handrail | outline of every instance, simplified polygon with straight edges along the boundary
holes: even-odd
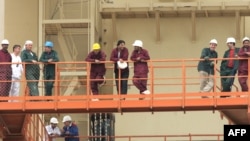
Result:
[[[79,136],[74,138],[77,138],[85,140],[89,140],[97,138],[98,139],[106,139],[107,141],[111,141],[113,139],[117,139],[117,140],[121,139],[125,141],[129,141],[139,139],[141,140],[151,138],[149,139],[155,140],[153,139],[158,140],[166,141],[169,140],[181,140],[179,139],[191,141],[206,139],[207,140],[222,141],[223,139],[223,134],[182,134],[178,135],[135,135],[127,136],[128,135],[121,136]],[[58,138],[63,138],[61,137],[55,137]]]
[[[45,126],[42,120],[38,114],[27,114],[25,118],[24,125],[22,131],[22,132],[24,135],[27,141],[34,141],[38,140],[43,141],[50,141],[48,137],[48,135],[45,129]]]
[[[218,100],[221,95],[229,94],[225,92],[222,93],[215,89],[214,93],[199,93],[199,89],[198,86],[200,77],[198,76],[198,72],[196,68],[197,62],[204,59],[164,59],[160,60],[149,60],[148,63],[150,72],[149,73],[149,78],[140,78],[148,80],[148,87],[152,94],[149,96],[143,96],[136,93],[128,92],[128,95],[112,95],[117,92],[112,88],[115,86],[114,80],[121,80],[121,78],[116,79],[111,76],[106,76],[107,84],[105,87],[110,88],[108,92],[104,95],[101,94],[96,96],[91,95],[90,82],[90,67],[91,63],[86,61],[70,62],[56,62],[56,75],[54,87],[54,96],[43,96],[44,94],[40,92],[40,96],[32,96],[24,95],[23,90],[20,97],[0,97],[0,100],[17,100],[20,102],[11,103],[12,106],[2,110],[4,111],[9,110],[19,110],[20,104],[22,105],[22,111],[33,110],[41,110],[46,107],[39,107],[35,106],[29,107],[35,103],[31,101],[37,101],[41,102],[49,100],[54,111],[58,111],[62,105],[60,102],[65,102],[71,100],[82,102],[86,105],[79,106],[88,110],[93,106],[91,99],[95,98],[104,99],[112,99],[120,103],[117,108],[120,109],[126,107],[120,100],[122,98],[126,98],[126,100],[132,100],[144,97],[146,100],[150,100],[150,109],[154,108],[157,104],[155,102],[159,100],[170,100],[175,99],[181,101],[182,105],[181,104],[182,109],[188,106],[191,99],[199,99],[203,96],[209,96],[212,101],[211,105],[215,108],[226,100]],[[232,98],[238,97],[241,99],[234,99],[239,103],[237,100],[243,100],[243,105],[248,96],[247,92],[231,92],[230,94]],[[39,88],[43,88],[42,83],[47,82],[52,80],[27,80],[21,79],[20,83],[35,82],[39,82]],[[87,72],[85,73],[79,73],[87,75],[80,78],[74,75],[70,76],[61,76],[60,74],[65,71],[70,73],[68,74],[74,74],[76,72]],[[103,61],[106,65],[107,71],[113,71],[113,61]],[[214,78],[219,79],[222,77],[216,72]],[[230,60],[223,58],[211,59],[217,61],[224,60]],[[78,93],[73,90],[79,88],[84,89]],[[133,69],[133,61],[127,61],[131,64],[130,71]],[[129,82],[129,86],[134,86],[130,83],[133,78],[128,78]],[[12,80],[0,80],[0,82],[9,82]],[[67,67],[67,64],[73,64],[74,67]],[[244,77],[249,77],[247,76],[235,76],[235,78]],[[215,81],[215,86],[218,86],[219,81]],[[8,103],[5,102],[1,102],[0,105]],[[236,58],[239,60],[245,58]],[[214,68],[217,69],[217,63]],[[9,64],[7,63],[0,63],[0,64]],[[134,73],[130,73],[130,77]],[[192,73],[197,71],[197,74]],[[80,85],[79,81],[83,82]],[[246,99],[242,96],[247,96]],[[43,63],[38,62],[39,65]],[[25,65],[24,66],[24,70],[26,70]]]

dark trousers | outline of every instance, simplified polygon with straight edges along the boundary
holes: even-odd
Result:
[[[248,72],[248,70],[238,70],[238,74],[239,78],[238,78],[242,91],[248,91],[248,87],[247,83],[248,77],[247,78]]]
[[[139,75],[134,75],[133,78],[133,83],[137,89],[139,89],[141,95],[146,89],[147,91],[147,78],[148,78],[147,74],[141,74]]]
[[[91,81],[90,79],[91,90],[93,95],[98,95],[99,93],[98,84],[102,84],[104,82],[104,78],[102,74],[94,72],[91,72],[90,77]],[[98,79],[100,80],[95,80]]]
[[[45,82],[44,80],[45,90],[45,96],[52,96],[52,91],[54,83],[55,77],[55,75],[45,75],[44,78]]]
[[[115,76],[116,82],[115,80],[116,84],[117,92],[119,94],[127,94],[128,84],[129,71],[122,71],[124,72],[120,72],[121,74],[120,73],[120,78],[119,76],[119,72],[116,72],[115,71]],[[120,80],[120,81],[117,79],[123,79],[125,80]]]
[[[231,89],[234,82],[234,77],[230,78],[221,78],[222,90],[222,92],[231,92]],[[222,77],[225,76],[229,76],[227,77],[231,76],[235,76],[235,73],[237,73],[232,71],[234,71],[233,68],[228,68],[228,69],[223,71],[222,73],[221,71],[221,75]]]

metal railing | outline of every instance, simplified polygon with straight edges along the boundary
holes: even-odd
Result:
[[[220,82],[221,77],[216,70],[219,64],[215,64],[215,75],[213,76],[215,80],[214,91],[206,93],[199,93],[199,79],[200,79],[197,69],[197,64],[200,59],[168,59],[164,60],[152,60],[148,61],[148,65],[149,71],[148,78],[140,78],[148,80],[147,88],[151,91],[151,95],[140,95],[137,89],[135,89],[132,82],[133,70],[133,62],[129,61],[130,75],[128,79],[129,90],[127,95],[121,95],[120,90],[116,92],[113,75],[106,75],[106,85],[100,89],[100,95],[91,95],[90,82],[94,80],[90,80],[90,69],[91,63],[87,62],[61,62],[55,63],[56,73],[54,80],[44,80],[41,73],[40,80],[26,80],[23,73],[23,79],[18,80],[21,84],[23,86],[27,88],[27,83],[36,82],[40,90],[39,96],[29,96],[29,89],[24,89],[20,92],[20,96],[12,97],[5,96],[0,98],[3,102],[0,103],[0,105],[7,104],[11,104],[11,107],[7,106],[4,110],[14,110],[20,108],[24,111],[27,109],[39,109],[39,107],[30,107],[29,103],[36,101],[54,101],[52,109],[53,107],[56,111],[58,106],[62,106],[59,102],[71,101],[72,100],[78,102],[87,102],[87,110],[91,105],[91,99],[96,98],[107,100],[119,101],[123,98],[126,98],[126,101],[133,100],[140,98],[144,98],[150,101],[152,107],[157,100],[171,100],[176,99],[181,100],[181,107],[184,108],[189,100],[194,98],[199,99],[203,96],[208,96],[210,101],[212,99],[212,106],[216,107],[218,104],[218,99],[224,95],[229,95],[233,98],[244,101],[241,103],[249,105],[249,92],[222,92],[215,88],[221,85]],[[44,96],[44,83],[54,81],[53,96]],[[113,72],[113,62],[105,61],[107,72]],[[236,76],[227,76],[230,77],[235,77],[235,81],[240,77],[250,77],[248,76]],[[10,80],[0,80],[0,83],[13,82]],[[19,102],[8,103],[8,100],[15,100]],[[217,61],[221,61],[223,59],[218,57]],[[38,63],[42,69],[42,63]],[[72,67],[67,67],[69,63]],[[43,107],[40,107],[41,110],[47,106]],[[164,105],[168,107],[172,105]],[[27,70],[24,67],[24,72]],[[119,78],[115,80],[122,80]]]

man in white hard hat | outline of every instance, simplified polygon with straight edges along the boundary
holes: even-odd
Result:
[[[250,56],[250,39],[248,37],[244,37],[246,38],[243,38],[242,43],[243,41],[243,47],[240,48],[238,55],[241,58],[245,58],[244,60],[242,59],[239,60],[238,74],[239,78],[238,78],[242,91],[248,91],[248,82],[247,84],[248,76],[247,78],[248,74],[248,59]]]
[[[106,70],[105,63],[101,63],[101,61],[106,61],[106,56],[105,52],[101,50],[101,47],[99,43],[94,43],[92,47],[92,50],[88,55],[84,61],[91,62],[90,78],[91,80],[90,84],[91,86],[91,90],[93,95],[99,95],[99,88],[105,84],[106,83],[104,74],[105,76]],[[97,101],[100,100],[95,98],[91,100],[93,101]]]
[[[11,53],[12,61],[12,66],[11,64],[12,70],[12,81],[11,88],[9,94],[10,97],[15,97],[19,96],[20,87],[20,83],[21,77],[23,71],[23,67],[21,63],[22,63],[20,55],[21,50],[21,46],[19,45],[14,45],[13,48],[13,53]],[[16,102],[19,100],[9,100],[9,102]]]
[[[50,125],[47,125],[45,128],[48,134],[48,136],[54,138],[52,137],[57,137],[61,135],[61,133],[59,127],[57,126],[59,122],[58,122],[57,118],[53,117],[50,119]],[[55,141],[55,139],[52,139],[52,141]]]
[[[11,87],[11,82],[12,70],[11,65],[12,59],[10,53],[8,51],[9,41],[5,39],[4,40],[3,39],[1,43],[2,49],[0,51],[0,63],[10,63],[8,64],[0,64],[0,81],[6,81],[4,82],[0,82],[0,96],[9,96],[9,92]]]
[[[62,130],[62,136],[65,136],[65,141],[79,141],[79,134],[77,125],[73,123],[71,117],[68,115],[67,115],[63,117],[63,121],[62,121],[64,124],[64,126]]]
[[[128,79],[129,75],[129,69],[126,61],[128,60],[128,56],[129,54],[128,50],[125,46],[125,41],[123,40],[119,40],[117,43],[117,47],[113,49],[110,57],[110,61],[114,61],[114,70],[116,81],[115,80],[118,94],[127,94]],[[125,65],[125,68],[124,68],[119,65]],[[124,80],[121,80],[122,78]],[[119,78],[120,80],[118,80]]]
[[[213,79],[214,71],[214,64],[217,62],[212,59],[216,59],[218,56],[217,52],[215,50],[217,46],[218,43],[216,39],[211,39],[209,43],[209,47],[203,48],[201,54],[200,58],[205,60],[203,60],[199,61],[198,66],[198,68],[197,68],[200,75],[200,92],[209,92],[213,89],[214,83],[214,77]],[[208,96],[203,96],[201,97],[205,98]]]
[[[231,59],[229,60],[223,60],[221,61],[220,72],[222,88],[222,92],[231,92],[231,88],[233,84],[234,80],[234,77],[237,71],[239,63],[239,62],[240,61]],[[235,47],[236,42],[235,38],[231,37],[228,37],[226,43],[228,48],[225,52],[223,58],[237,58],[238,56],[239,48]],[[223,97],[227,97],[225,96],[220,96]]]
[[[147,82],[149,69],[148,71],[148,65],[147,61],[150,60],[150,57],[147,50],[143,47],[143,42],[140,40],[135,40],[133,44],[132,45],[134,46],[134,50],[131,55],[130,59],[133,61],[134,61],[134,70],[133,83],[139,90],[140,94],[146,95],[150,94],[150,92],[147,88]]]
[[[32,51],[33,46],[33,42],[29,40],[26,40],[24,47],[25,45],[24,49],[21,53],[21,58],[23,63],[24,62],[28,64],[25,64],[25,75],[27,82],[28,80],[27,85],[29,89],[29,95],[32,96],[39,96],[38,83],[38,81],[40,77],[40,68],[38,63],[38,57],[35,52]]]

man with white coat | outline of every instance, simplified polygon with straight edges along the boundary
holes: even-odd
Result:
[[[15,97],[19,96],[20,87],[20,83],[21,77],[23,70],[22,64],[21,64],[22,62],[20,57],[21,47],[20,45],[14,45],[13,48],[13,53],[11,53],[12,63],[11,67],[12,69],[12,82],[10,91],[9,96],[11,97]],[[9,100],[9,102],[18,102],[18,100]]]
[[[54,139],[51,140],[54,141],[55,141],[55,138],[55,137],[59,137],[61,134],[60,128],[57,126],[59,122],[58,122],[57,118],[53,117],[50,119],[50,124],[45,127],[46,130],[49,137],[49,138],[54,138]]]

